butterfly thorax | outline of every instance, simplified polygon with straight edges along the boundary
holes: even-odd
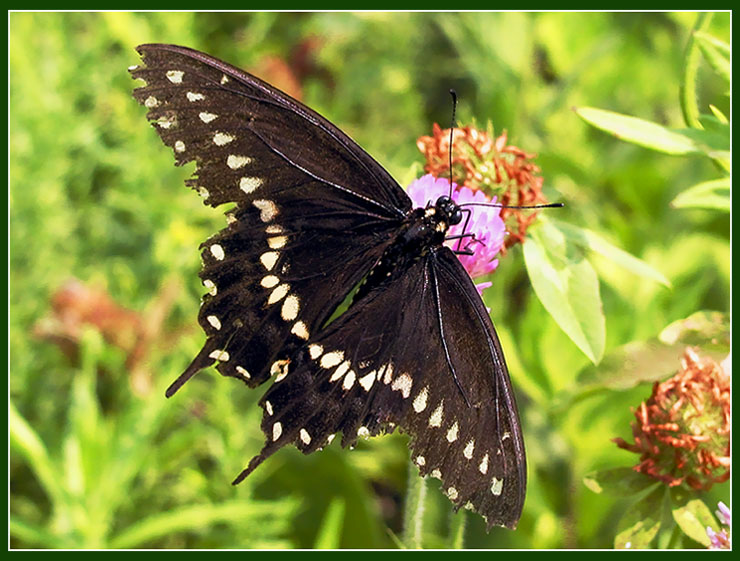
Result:
[[[405,266],[426,256],[429,252],[440,248],[444,242],[449,227],[460,222],[460,209],[449,197],[440,197],[435,205],[429,205],[425,208],[418,208],[409,212],[395,239],[388,247],[366,278],[354,299],[357,300],[382,283],[392,280],[395,272],[403,271]]]

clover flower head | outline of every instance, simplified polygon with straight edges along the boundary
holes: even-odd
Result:
[[[499,261],[496,257],[504,243],[506,231],[503,221],[500,216],[500,208],[489,206],[466,206],[470,211],[470,218],[464,218],[460,224],[454,225],[448,231],[448,236],[462,235],[464,227],[466,233],[471,232],[475,234],[475,240],[448,240],[445,244],[452,249],[469,247],[473,251],[473,255],[457,255],[461,262],[473,279],[491,273],[497,268]],[[440,196],[449,195],[450,191],[449,179],[436,178],[429,173],[411,183],[407,188],[407,192],[416,207],[425,207],[429,204],[434,204]],[[452,183],[452,198],[458,205],[466,203],[495,203],[497,199],[491,199],[481,191],[477,191]],[[483,286],[480,291],[488,286]]]

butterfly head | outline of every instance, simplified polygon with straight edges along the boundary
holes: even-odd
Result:
[[[443,195],[438,198],[434,207],[446,217],[446,222],[450,225],[455,225],[460,223],[463,218],[463,213],[459,206],[449,197],[449,196]]]

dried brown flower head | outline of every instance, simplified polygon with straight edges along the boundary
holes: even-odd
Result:
[[[543,178],[539,176],[540,168],[531,161],[535,156],[507,143],[507,132],[495,138],[492,131],[483,131],[471,126],[453,129],[452,172],[453,181],[475,190],[482,190],[489,196],[496,196],[498,204],[515,206],[541,204],[547,202],[542,192]],[[435,122],[432,136],[421,136],[416,143],[426,160],[425,171],[437,177],[448,177],[449,170],[450,129],[442,129]],[[500,215],[507,227],[508,235],[504,245],[504,249],[523,242],[529,225],[536,219],[537,211],[503,208]]]
[[[719,364],[710,358],[699,356],[692,348],[687,348],[682,359],[682,368],[675,376],[661,383],[654,383],[652,396],[635,411],[636,422],[632,422],[632,430],[635,441],[632,445],[620,438],[613,439],[619,447],[640,454],[640,463],[633,469],[673,486],[685,484],[690,488],[708,490],[715,483],[726,481],[730,474],[730,379]]]

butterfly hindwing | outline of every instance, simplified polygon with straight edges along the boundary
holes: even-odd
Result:
[[[251,462],[244,476],[279,448],[291,442],[307,454],[323,446],[341,430],[343,446],[352,445],[358,438],[392,430],[397,426],[411,435],[412,458],[422,474],[442,479],[444,492],[456,506],[470,508],[486,517],[488,525],[515,526],[522,509],[526,472],[522,438],[507,370],[493,326],[469,277],[449,249],[443,248],[413,262],[402,264],[389,280],[377,286],[305,345],[260,402],[265,412],[262,427],[268,439],[262,453]]]

